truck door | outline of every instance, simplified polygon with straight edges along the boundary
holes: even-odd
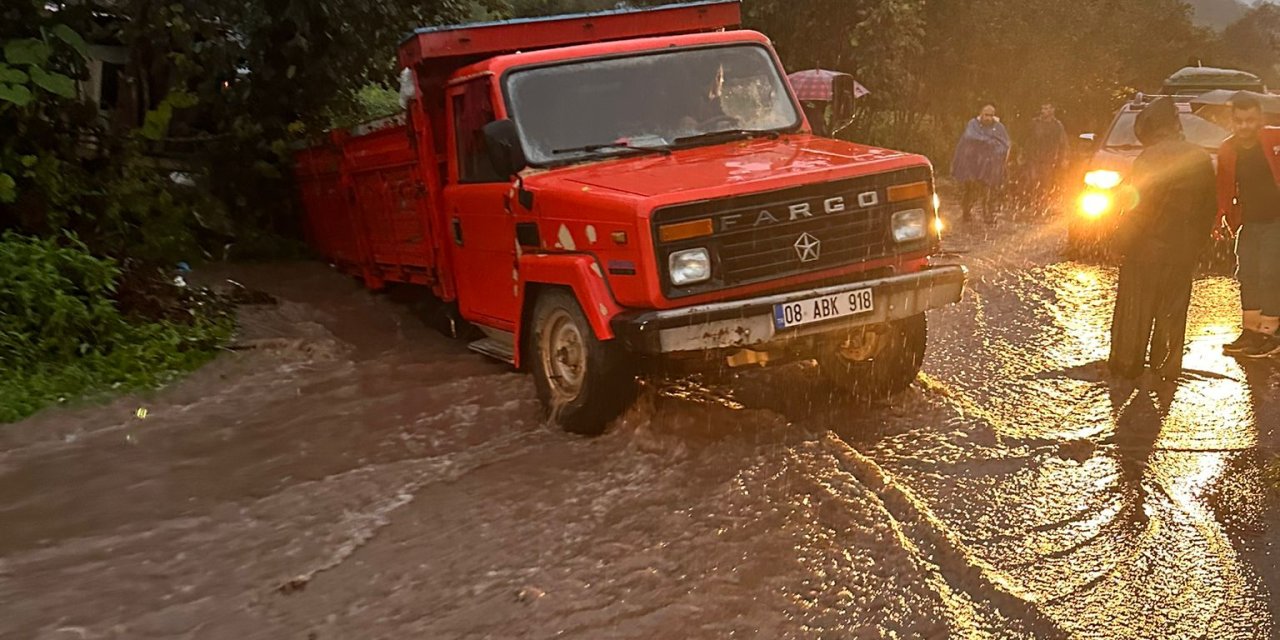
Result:
[[[452,124],[450,138],[453,153],[449,183],[444,192],[449,223],[459,307],[464,319],[512,332],[518,318],[518,299],[514,292],[516,263],[514,225],[505,203],[511,187],[509,176],[498,175],[486,154],[482,128],[495,119],[494,88],[490,75],[450,87],[448,94],[449,118]]]

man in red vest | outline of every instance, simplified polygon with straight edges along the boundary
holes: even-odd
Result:
[[[1224,347],[1225,353],[1253,358],[1265,358],[1280,353],[1280,248],[1280,164],[1280,128],[1264,127],[1261,102],[1252,95],[1242,92],[1232,99],[1233,136],[1224,143],[1219,154],[1218,181],[1219,214],[1227,227],[1237,233],[1238,279],[1240,284],[1244,332],[1238,339]]]

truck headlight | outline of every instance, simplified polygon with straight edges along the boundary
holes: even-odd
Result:
[[[1122,181],[1122,177],[1118,172],[1109,170],[1094,170],[1086,173],[1085,178],[1085,184],[1096,189],[1109,190],[1119,186]]]
[[[672,253],[669,258],[669,273],[672,284],[679,286],[685,286],[705,282],[711,278],[711,263],[709,252],[704,248],[697,248]]]
[[[894,238],[897,242],[902,243],[925,239],[928,232],[928,217],[924,209],[912,209],[914,210],[901,211],[894,214],[892,220],[892,229]]]

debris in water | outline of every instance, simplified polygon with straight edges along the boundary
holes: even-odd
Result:
[[[285,595],[290,595],[305,590],[309,582],[310,577],[300,576],[289,580],[279,586],[277,591]]]
[[[544,596],[546,592],[534,587],[527,587],[519,590],[516,594],[516,601],[522,603],[529,603]]]

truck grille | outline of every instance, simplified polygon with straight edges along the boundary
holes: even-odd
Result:
[[[887,191],[888,186],[931,180],[929,168],[920,167],[830,183],[810,185],[785,190],[675,206],[654,212],[654,240],[666,296],[679,297],[835,268],[923,248],[929,241],[900,246],[892,239],[891,218],[894,212],[915,208],[931,208],[926,199],[888,204]],[[666,268],[670,253],[694,247],[706,247],[712,252],[714,280],[691,287],[673,287]],[[714,220],[714,236],[663,243],[658,233],[659,225],[706,218]]]

